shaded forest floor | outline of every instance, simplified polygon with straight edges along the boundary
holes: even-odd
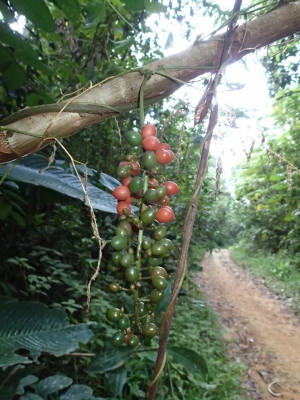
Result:
[[[209,302],[219,315],[224,329],[225,338],[227,342],[230,355],[236,359],[240,359],[247,365],[248,369],[244,379],[244,387],[249,390],[245,397],[255,400],[267,400],[278,398],[285,400],[300,400],[300,324],[292,309],[269,293],[266,288],[253,280],[249,273],[235,264],[231,258],[229,250],[222,250],[205,256],[201,263],[203,270],[196,275],[196,282],[206,295]]]

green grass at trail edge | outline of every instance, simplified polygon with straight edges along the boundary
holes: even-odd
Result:
[[[172,397],[170,392],[165,388],[168,384],[166,377],[161,380],[157,396],[157,400],[164,399],[178,399],[193,400],[198,399],[221,400],[240,400],[244,399],[241,388],[242,374],[245,366],[238,360],[234,361],[230,360],[226,354],[226,349],[222,335],[222,329],[217,317],[206,302],[204,296],[199,290],[193,281],[193,272],[190,272],[184,282],[182,292],[187,294],[180,295],[178,299],[172,324],[168,347],[177,346],[193,350],[201,355],[206,362],[208,370],[208,374],[204,376],[200,374],[189,374],[181,365],[172,363],[169,365],[172,378],[172,383],[174,391],[174,397]],[[200,269],[200,262],[205,252],[192,249],[190,260],[193,259],[193,263],[189,262],[194,271]]]
[[[297,314],[300,315],[300,257],[298,256],[289,257],[281,254],[270,254],[258,251],[254,252],[241,247],[241,245],[237,245],[230,248],[230,251],[233,259],[239,266],[247,268],[254,276],[264,278],[264,284],[273,292],[286,299],[287,299],[287,304],[294,308]]]
[[[239,362],[230,361],[226,354],[226,349],[222,335],[222,329],[218,320],[212,309],[207,304],[203,296],[193,282],[193,276],[189,275],[183,287],[188,290],[188,295],[179,297],[177,303],[168,345],[171,346],[175,345],[184,347],[195,351],[201,355],[206,361],[208,369],[208,375],[205,377],[194,373],[194,381],[190,381],[189,377],[183,378],[184,371],[179,367],[175,375],[172,374],[173,385],[182,388],[182,398],[188,400],[200,399],[221,400],[240,400],[243,398],[241,388],[242,373],[244,366]]]

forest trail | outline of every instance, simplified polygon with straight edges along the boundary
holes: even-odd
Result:
[[[258,283],[253,281],[248,272],[235,264],[231,258],[229,250],[222,250],[205,256],[201,263],[204,271],[197,273],[196,282],[207,297],[210,304],[220,316],[225,332],[225,339],[228,344],[229,352],[232,357],[239,358],[247,365],[248,370],[245,374],[244,387],[250,389],[251,393],[246,398],[256,400],[268,400],[277,398],[284,400],[300,400],[300,324],[292,309],[288,308],[282,301],[273,298],[266,288]]]

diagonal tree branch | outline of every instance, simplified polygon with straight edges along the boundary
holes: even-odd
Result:
[[[145,87],[145,104],[149,105],[167,97],[182,85],[182,82],[188,82],[198,76],[208,72],[216,71],[220,63],[224,46],[224,35],[217,35],[207,41],[199,41],[184,51],[149,64],[143,69],[135,70],[94,86],[71,100],[52,105],[38,106],[22,110],[1,121],[0,142],[0,163],[8,162],[22,156],[30,154],[51,142],[51,138],[58,139],[72,135],[84,128],[97,123],[118,113],[127,112],[138,107],[138,92],[144,76],[145,70],[151,70],[153,74]],[[283,6],[253,20],[235,30],[233,42],[231,48],[231,58],[229,63],[235,62],[255,50],[300,31],[300,1],[298,0]]]

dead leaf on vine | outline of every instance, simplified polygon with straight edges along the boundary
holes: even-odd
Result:
[[[207,86],[204,93],[195,109],[194,120],[194,126],[201,123],[203,121],[207,114],[212,101],[213,95],[213,88],[214,82],[211,78],[210,81]]]

